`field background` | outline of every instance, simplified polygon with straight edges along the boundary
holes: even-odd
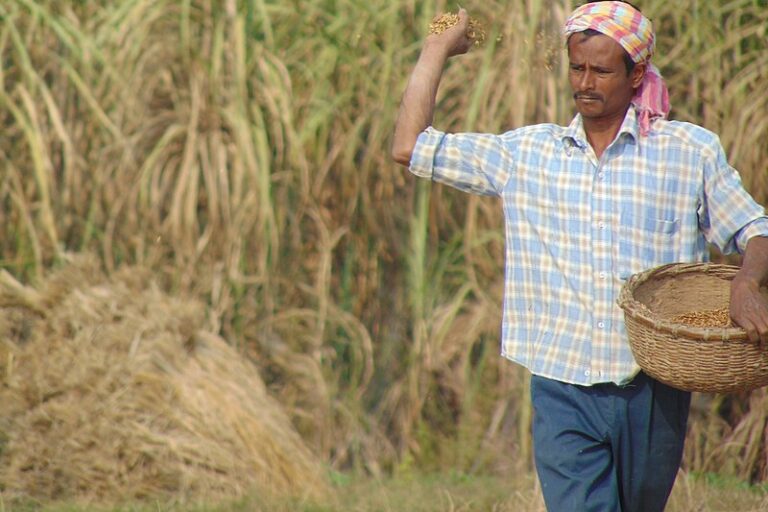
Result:
[[[497,201],[462,194],[412,177],[389,158],[390,137],[401,94],[432,16],[458,7],[452,2],[403,0],[10,0],[0,3],[0,256],[3,268],[19,282],[35,286],[78,254],[91,254],[107,277],[129,267],[145,268],[164,293],[204,304],[200,327],[226,340],[257,372],[305,444],[336,481],[441,473],[508,480],[531,473],[527,374],[499,357],[498,339],[503,263],[502,215]],[[695,122],[718,133],[746,188],[764,205],[768,198],[768,0],[636,0],[657,27],[658,50],[654,60],[671,87],[672,118]],[[559,29],[575,1],[486,0],[461,4],[486,25],[487,44],[450,62],[441,86],[435,124],[445,130],[499,131],[542,121],[568,122],[573,115]],[[768,481],[768,393],[760,391],[744,396],[695,396],[684,474],[758,486]],[[0,442],[13,423],[0,406]],[[7,339],[1,353],[8,361],[21,348]],[[452,502],[447,494],[439,509],[474,509]],[[72,489],[59,495],[32,498],[78,498]],[[499,511],[510,497],[493,498]]]

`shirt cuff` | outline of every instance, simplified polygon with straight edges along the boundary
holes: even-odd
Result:
[[[749,239],[759,236],[768,237],[768,216],[763,216],[754,220],[741,229],[737,235],[736,240],[739,252],[743,254],[746,249]]]
[[[424,178],[433,178],[433,166],[435,154],[445,135],[445,133],[436,130],[430,126],[420,133],[413,150],[409,168],[410,172],[417,176]]]

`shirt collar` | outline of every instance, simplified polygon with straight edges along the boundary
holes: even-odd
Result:
[[[582,115],[577,114],[573,119],[562,135],[562,143],[568,147],[578,147],[582,149],[588,145],[586,134],[584,130]],[[622,135],[626,134],[636,142],[639,138],[639,122],[637,112],[635,106],[631,104],[623,121],[616,138],[618,140]]]

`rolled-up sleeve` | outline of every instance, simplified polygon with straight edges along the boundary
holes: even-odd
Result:
[[[514,162],[512,155],[503,136],[473,133],[448,134],[429,127],[419,135],[411,158],[410,170],[414,175],[446,184],[466,192],[483,195],[500,195],[505,185]]]
[[[736,238],[738,248],[740,253],[743,253],[746,249],[747,244],[750,239],[756,237],[768,237],[768,216],[763,216],[753,221],[740,230]]]
[[[433,175],[433,165],[435,157],[435,153],[440,145],[445,134],[430,127],[419,135],[414,149],[410,163],[410,172],[419,177],[432,179]]]

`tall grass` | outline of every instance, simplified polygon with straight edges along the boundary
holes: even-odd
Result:
[[[449,466],[474,471],[505,468],[530,459],[525,373],[498,357],[503,245],[499,204],[414,180],[389,160],[389,140],[399,99],[430,18],[457,5],[445,1],[323,0],[140,0],[104,1],[16,0],[0,4],[0,202],[0,253],[4,268],[32,280],[67,252],[96,252],[107,271],[135,261],[153,268],[170,290],[203,298],[210,307],[207,322],[256,363],[302,433],[334,468],[405,472],[411,467]],[[647,2],[639,4],[656,22],[660,37],[657,61],[670,84],[675,116],[718,131],[747,188],[764,204],[768,201],[768,121],[768,9],[764,0]],[[487,26],[488,44],[450,62],[440,92],[436,124],[447,130],[499,131],[541,121],[567,122],[572,117],[559,30],[573,2],[488,1],[464,5]],[[713,408],[697,420],[694,433],[708,448],[688,459],[695,467],[711,467],[717,441],[743,430],[753,454],[758,426],[766,414],[738,396],[732,418]],[[754,479],[765,478],[764,457],[732,471]]]

